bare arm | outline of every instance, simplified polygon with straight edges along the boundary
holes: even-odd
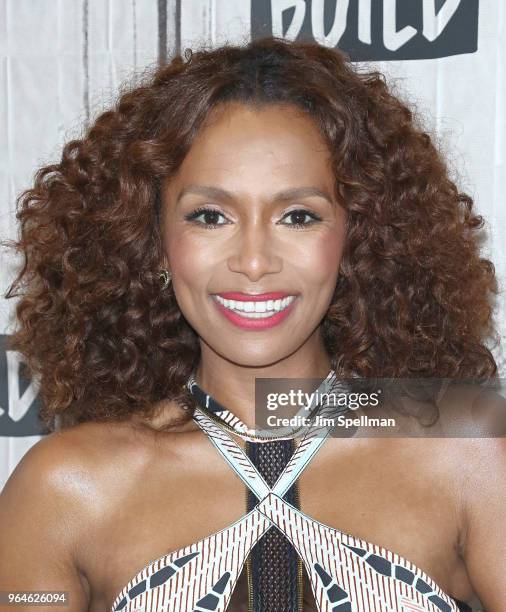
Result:
[[[29,450],[15,469],[0,495],[0,591],[68,591],[68,606],[61,609],[70,612],[84,612],[88,610],[89,600],[86,581],[80,573],[75,561],[75,549],[79,534],[79,510],[69,482],[64,447],[53,434],[42,440]],[[17,611],[34,610],[32,606],[16,605]]]
[[[487,612],[503,612],[506,608],[506,438],[485,438],[473,440],[470,450],[467,484],[465,495],[466,505],[467,530],[464,546],[464,557],[470,580],[484,607]]]

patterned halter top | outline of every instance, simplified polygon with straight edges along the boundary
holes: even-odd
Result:
[[[269,530],[278,530],[288,539],[302,561],[308,586],[312,593],[312,602],[303,609],[325,612],[472,612],[471,606],[450,597],[433,579],[408,560],[393,552],[370,542],[362,540],[317,521],[286,501],[286,494],[329,436],[332,428],[319,425],[314,421],[307,428],[299,444],[274,485],[270,487],[246,454],[224,427],[197,406],[192,418],[210,440],[220,455],[259,501],[249,512],[229,526],[179,550],[173,551],[149,563],[134,576],[115,598],[111,612],[218,612],[247,611],[247,603],[232,604],[234,591],[244,588],[242,569],[251,551]],[[246,430],[244,424],[225,408],[220,417],[229,425]],[[336,374],[331,371],[318,390],[332,388]],[[317,413],[323,417],[335,415],[335,406],[325,406]]]

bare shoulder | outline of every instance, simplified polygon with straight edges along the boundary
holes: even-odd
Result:
[[[104,478],[103,471],[98,466],[107,466],[106,428],[93,424],[74,428],[46,436],[29,449],[15,468],[0,494],[0,590],[65,590],[71,594],[73,611],[88,610],[90,593],[88,584],[80,565],[79,551],[93,520],[94,510],[103,505]],[[109,437],[113,444],[117,444],[118,436]]]
[[[441,398],[439,405],[443,432],[443,441],[448,454],[454,456],[455,480],[461,483],[461,502],[469,510],[469,506],[475,506],[475,512],[480,508],[484,508],[483,500],[489,495],[495,497],[499,494],[506,498],[506,400],[490,386],[468,385],[455,384],[451,386]]]
[[[495,390],[493,382],[481,385],[454,383],[443,389],[440,395],[438,404],[443,425],[448,433],[458,436],[473,438],[500,437],[506,435],[506,401],[501,394],[502,390],[498,386]]]
[[[463,555],[470,580],[485,609],[492,612],[503,610],[506,599],[506,583],[503,578],[506,567],[506,499],[506,437],[481,437],[467,440],[465,451],[462,455],[462,470],[465,474],[462,494],[465,522],[465,529],[463,543]]]
[[[474,386],[457,386],[449,392],[443,403],[447,411],[444,417],[454,430],[456,420],[460,418],[460,425],[455,428],[460,437],[447,440],[449,447],[455,458],[455,480],[460,483],[459,492],[463,521],[462,554],[470,581],[485,609],[495,612],[503,609],[506,598],[506,584],[503,577],[506,566],[506,531],[503,527],[506,523],[506,404],[501,394],[491,388]]]
[[[129,499],[136,484],[141,482],[155,460],[158,448],[170,448],[171,444],[161,444],[144,428],[134,427],[128,423],[84,423],[67,429],[47,435],[29,449],[15,468],[0,494],[0,590],[65,590],[72,594],[73,610],[84,611],[89,609],[91,591],[88,573],[91,566],[89,552],[98,526],[104,526],[104,517],[115,517],[122,502]]]
[[[443,425],[450,443],[459,460],[459,470],[465,483],[464,500],[485,509],[483,501],[489,494],[494,498],[501,495],[506,502],[506,401],[499,391],[490,386],[470,385],[452,385],[445,394],[440,403]],[[477,498],[482,501],[476,503]]]
[[[67,511],[74,502],[74,511],[79,507],[78,500],[86,494],[96,475],[93,469],[94,465],[100,461],[100,448],[106,449],[106,445],[100,444],[100,439],[104,439],[103,427],[85,424],[73,428],[50,434],[44,437],[28,450],[14,469],[1,494],[2,504],[0,508],[10,504],[25,508],[35,504],[40,508],[55,510],[50,513],[39,513],[47,521],[53,516],[65,515],[69,518],[73,515]]]
[[[110,487],[123,472],[127,471],[133,476],[145,466],[153,452],[145,434],[126,423],[109,423],[87,422],[45,436],[28,450],[11,474],[0,496],[0,510],[6,506],[29,508],[30,506],[40,508],[35,520],[53,521],[61,526],[62,520],[68,525],[82,525],[84,520],[99,511],[103,501],[110,498]]]
[[[486,610],[491,612],[502,611],[506,600],[506,584],[504,577],[506,566],[506,495],[506,403],[499,391],[485,386],[454,383],[438,398],[439,417],[432,427],[413,425],[406,438],[384,439],[385,447],[389,445],[399,453],[406,453],[402,457],[417,467],[418,472],[426,475],[432,485],[440,480],[444,511],[449,513],[455,526],[455,549],[464,563],[470,586]]]
[[[179,455],[187,454],[192,435],[198,428],[189,421],[184,425],[158,432],[158,427],[164,422],[162,418],[145,420],[134,416],[130,420],[103,422],[87,422],[47,435],[30,449],[23,458],[15,471],[23,472],[23,479],[43,479],[54,488],[62,491],[69,498],[82,496],[89,501],[91,493],[96,503],[103,492],[108,499],[112,498],[110,487],[117,488],[123,481],[123,476],[127,475],[130,482],[143,476],[144,472],[163,456],[172,459]],[[173,406],[169,402],[166,413],[174,415]]]

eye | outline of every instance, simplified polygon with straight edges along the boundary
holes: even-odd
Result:
[[[297,227],[301,227],[313,225],[315,223],[322,220],[319,216],[312,212],[304,209],[298,209],[288,212],[282,219],[287,219],[292,217],[293,223],[283,223],[281,224]],[[309,217],[310,221],[308,222],[304,222],[304,219]]]
[[[228,222],[220,223],[215,222],[219,216],[225,218],[223,214],[216,210],[212,208],[208,207],[200,207],[185,215],[185,220],[190,221],[203,226],[207,228],[214,228],[220,225],[224,225]],[[204,221],[197,221],[198,217],[203,217]]]

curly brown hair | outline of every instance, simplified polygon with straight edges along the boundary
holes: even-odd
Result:
[[[158,273],[164,257],[160,226],[161,187],[178,169],[209,112],[218,105],[233,101],[255,106],[288,102],[304,110],[315,121],[331,152],[336,195],[347,211],[347,236],[339,276],[330,308],[322,321],[321,332],[334,368],[344,376],[383,377],[496,377],[497,366],[484,341],[497,335],[492,327],[491,296],[498,291],[493,263],[480,257],[478,229],[484,225],[482,217],[473,213],[473,200],[457,188],[440,153],[406,104],[390,91],[382,73],[357,71],[342,52],[310,43],[268,38],[242,45],[186,52],[147,76],[145,82],[122,93],[114,107],[99,116],[83,137],[65,144],[60,162],[39,169],[33,186],[18,198],[19,241],[9,243],[24,256],[24,264],[5,297],[20,296],[17,311],[18,328],[8,345],[23,354],[30,373],[38,379],[43,407],[40,415],[51,429],[57,414],[61,424],[105,420],[124,420],[134,413],[149,417],[167,400],[189,408],[194,404],[183,386],[200,357],[199,339],[182,315],[172,291],[161,291]],[[182,421],[193,416],[189,409]]]

